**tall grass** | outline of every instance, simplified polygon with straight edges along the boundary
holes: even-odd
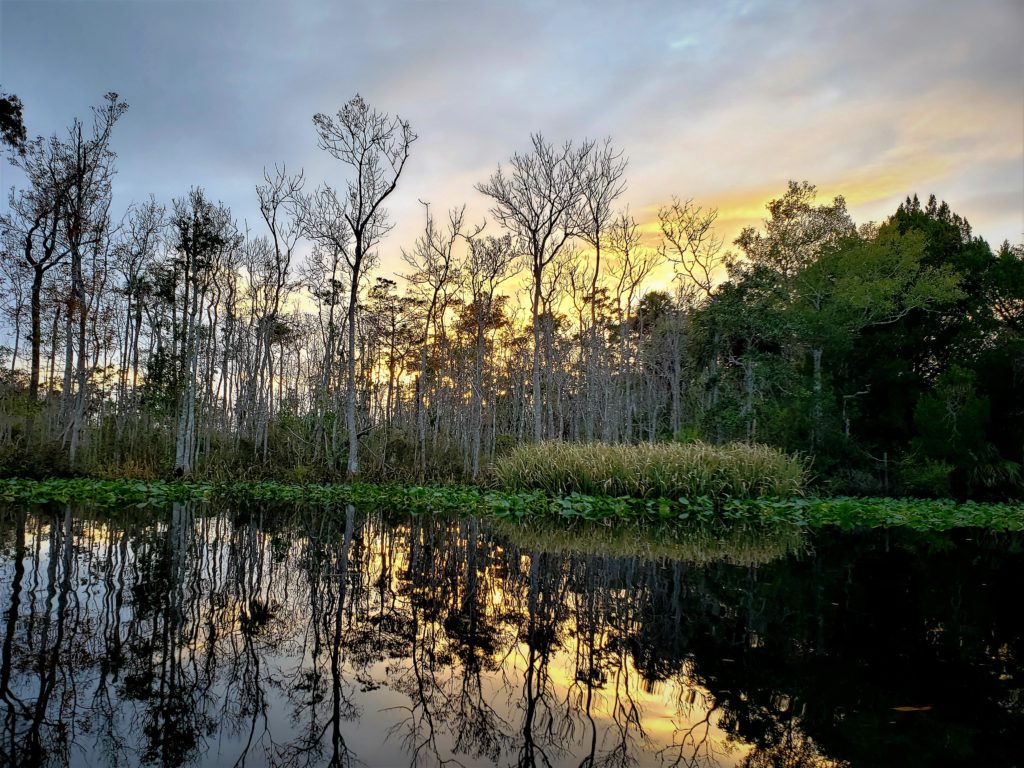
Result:
[[[766,496],[785,497],[802,494],[806,479],[806,466],[801,460],[769,446],[736,443],[722,446],[714,446],[702,443],[638,445],[574,444],[557,441],[521,446],[496,461],[493,468],[497,481],[507,490],[538,489],[557,495],[575,492],[592,495],[650,498],[710,497],[757,498]]]

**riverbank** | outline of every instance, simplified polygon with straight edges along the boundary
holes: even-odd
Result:
[[[16,504],[74,503],[112,509],[199,502],[279,505],[298,504],[331,509],[351,504],[361,509],[389,509],[421,514],[476,514],[511,520],[545,520],[586,521],[604,524],[786,524],[819,528],[906,528],[925,532],[970,527],[1002,532],[1024,530],[1024,503],[959,503],[949,500],[838,497],[824,498],[734,498],[714,499],[704,496],[677,499],[618,497],[579,494],[554,495],[541,491],[503,491],[456,485],[438,486],[354,484],[334,485],[263,483],[204,483],[118,480],[70,479],[29,480],[0,478],[0,503]]]

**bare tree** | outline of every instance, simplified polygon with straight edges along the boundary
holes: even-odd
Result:
[[[446,309],[444,299],[447,295],[446,290],[449,284],[458,280],[458,270],[455,264],[454,253],[455,246],[460,238],[470,240],[482,231],[482,225],[477,227],[470,233],[463,233],[465,206],[449,210],[448,225],[443,229],[437,226],[427,203],[423,203],[426,210],[426,220],[424,232],[411,252],[402,251],[402,258],[414,271],[406,276],[415,293],[420,294],[425,311],[420,356],[420,370],[416,390],[417,421],[420,451],[421,473],[426,473],[426,454],[427,410],[425,402],[426,390],[429,384],[428,363],[431,331],[439,315],[443,316]]]
[[[60,227],[66,204],[67,183],[57,158],[58,140],[54,137],[47,141],[39,138],[26,145],[24,153],[14,161],[25,173],[29,182],[28,188],[19,192],[11,191],[9,197],[9,213],[0,217],[0,224],[11,253],[19,249],[22,258],[32,271],[32,280],[30,292],[30,327],[29,338],[31,350],[29,397],[33,400],[38,399],[40,375],[40,353],[42,342],[42,289],[47,273],[62,263],[69,253]]]
[[[682,201],[674,196],[672,202],[660,208],[658,215],[663,241],[660,248],[662,256],[675,266],[679,275],[689,280],[683,287],[684,297],[693,302],[710,300],[714,284],[715,276],[724,264],[723,241],[713,228],[719,214],[716,208],[705,209],[690,200]]]
[[[332,418],[330,433],[324,428],[328,412],[333,406],[337,391],[335,387],[335,365],[339,350],[339,337],[345,330],[344,318],[338,318],[339,307],[347,290],[343,277],[345,254],[350,240],[347,228],[328,227],[321,231],[320,227],[325,221],[319,214],[307,215],[306,222],[314,228],[314,249],[301,268],[301,280],[317,306],[317,320],[322,346],[318,381],[312,394],[315,413],[313,444],[318,456],[321,448],[332,463],[337,452],[337,418]]]
[[[576,226],[579,237],[594,249],[594,259],[590,290],[591,314],[591,326],[596,326],[596,299],[600,274],[603,241],[614,213],[613,209],[615,202],[625,189],[624,177],[627,161],[622,151],[612,145],[611,139],[607,137],[600,147],[595,147],[587,159],[582,182],[581,203],[577,210],[578,219]]]
[[[500,165],[487,181],[476,185],[476,189],[493,200],[492,214],[496,220],[514,234],[531,260],[533,337],[533,424],[534,440],[540,441],[543,435],[540,356],[541,334],[539,319],[544,272],[569,240],[576,234],[588,159],[596,144],[586,139],[578,148],[569,141],[558,147],[547,143],[539,133],[531,135],[532,151],[526,154],[515,153],[510,160],[510,173],[506,175]]]
[[[11,352],[11,372],[16,371],[22,336],[22,326],[26,305],[26,288],[29,282],[30,274],[29,267],[21,260],[8,256],[14,249],[4,236],[0,241],[0,274],[3,278],[3,295],[0,299],[2,303],[4,317],[12,323],[14,334],[14,343]]]
[[[294,252],[305,231],[304,212],[301,194],[304,181],[302,172],[290,176],[284,167],[275,167],[274,174],[264,171],[265,183],[256,187],[261,214],[269,230],[268,247],[265,251],[267,258],[257,260],[250,271],[250,279],[265,293],[262,316],[258,320],[258,341],[256,353],[254,377],[258,382],[259,398],[258,412],[253,433],[254,443],[266,459],[269,424],[273,416],[273,394],[274,366],[273,343],[287,334],[287,326],[281,318],[282,305],[288,289]]]
[[[110,232],[110,209],[115,155],[109,146],[113,127],[129,106],[111,91],[105,95],[105,105],[93,108],[92,134],[86,135],[83,123],[76,118],[69,128],[67,140],[55,143],[53,155],[58,164],[60,177],[64,179],[65,203],[60,222],[61,235],[70,256],[71,278],[71,293],[66,321],[66,348],[62,416],[64,427],[63,437],[69,448],[69,460],[74,466],[88,400],[89,362],[87,344],[89,314],[95,304],[96,295],[87,296],[86,278],[83,269],[87,252],[91,251],[94,257],[102,252],[105,259]],[[72,380],[72,363],[74,350],[77,354]],[[77,334],[72,330],[77,319]]]
[[[628,443],[633,440],[634,414],[636,407],[633,385],[641,358],[637,335],[630,333],[634,310],[641,295],[642,287],[654,270],[664,262],[664,249],[644,248],[638,225],[627,209],[616,216],[610,227],[609,236],[609,247],[617,257],[610,263],[609,272],[615,280],[615,296],[618,327],[620,377],[622,394],[619,418],[622,428],[622,436]]]
[[[694,309],[711,301],[717,274],[725,264],[725,255],[722,250],[723,241],[713,228],[719,214],[716,208],[705,209],[690,200],[683,201],[674,197],[671,204],[661,207],[658,215],[663,240],[659,249],[664,258],[673,264],[679,281],[680,297],[686,309]],[[716,328],[713,334],[705,378],[711,383],[704,409],[709,412],[718,406],[720,382],[719,370],[722,348],[721,332]],[[670,335],[669,353],[674,371],[671,377],[673,397],[672,423],[674,432],[679,427],[679,383],[681,379],[679,339],[680,333]]]
[[[471,475],[474,480],[479,476],[483,426],[484,368],[487,349],[487,332],[495,326],[497,313],[496,300],[496,289],[514,274],[514,265],[518,255],[512,246],[511,236],[507,235],[501,238],[489,237],[471,240],[469,252],[466,258],[464,272],[471,295],[471,312],[474,322],[474,348],[473,381],[470,400],[471,416],[470,434],[472,443],[471,454]]]
[[[320,197],[326,205],[326,211],[346,221],[352,237],[352,250],[344,251],[349,271],[348,340],[348,387],[347,424],[349,445],[348,472],[352,477],[358,474],[358,437],[356,417],[355,319],[360,281],[367,257],[391,228],[383,203],[394,191],[408,158],[411,144],[417,138],[407,121],[373,110],[358,94],[340,109],[334,117],[317,113],[313,119],[321,148],[353,169],[356,177],[347,182],[343,201],[327,189]]]
[[[116,248],[116,267],[122,276],[125,305],[124,328],[121,350],[121,359],[118,394],[119,405],[122,417],[119,421],[119,435],[123,427],[123,418],[129,407],[129,373],[133,402],[139,383],[140,357],[140,339],[143,323],[143,304],[150,286],[145,279],[146,272],[155,259],[166,228],[166,209],[151,196],[145,203],[131,206],[126,214],[122,227],[122,236]]]

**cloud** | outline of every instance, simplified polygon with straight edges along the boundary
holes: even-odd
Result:
[[[472,188],[540,129],[551,140],[611,135],[630,157],[628,203],[647,218],[674,193],[721,209],[723,233],[760,219],[765,201],[783,191],[789,178],[810,180],[826,195],[845,194],[857,219],[883,217],[909,192],[937,193],[993,240],[1021,237],[1024,201],[1024,77],[1018,52],[1024,9],[1016,0],[937,5],[931,2],[753,2],[591,1],[338,3],[316,0],[293,4],[264,0],[181,0],[173,2],[6,0],[0,6],[0,69],[3,87],[22,96],[31,132],[56,132],[113,88],[132,105],[114,137],[121,164],[116,190],[120,207],[152,191],[164,201],[198,183],[254,225],[258,220],[254,190],[266,164],[305,168],[309,181],[343,182],[345,169],[317,149],[310,116],[316,111],[333,112],[358,91],[376,107],[405,116],[420,135],[404,178],[390,205],[397,226],[382,248],[385,269],[396,269],[398,249],[409,246],[422,225],[421,198],[441,209],[466,202],[473,221],[486,214],[487,204]]]

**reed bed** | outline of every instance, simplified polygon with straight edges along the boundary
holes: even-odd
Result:
[[[702,497],[729,498],[792,497],[803,493],[807,477],[806,464],[801,460],[767,445],[737,443],[715,446],[703,443],[619,445],[544,442],[519,447],[494,463],[494,475],[502,487],[509,490],[539,489],[553,495],[565,495],[573,492],[598,496],[677,499]]]

